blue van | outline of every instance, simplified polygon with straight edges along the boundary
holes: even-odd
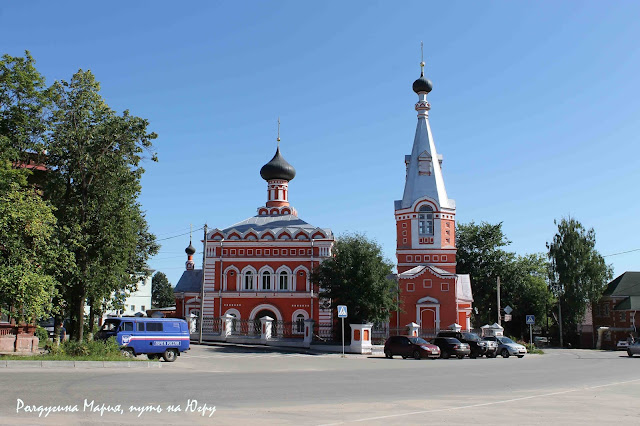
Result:
[[[95,339],[108,339],[114,335],[124,354],[131,356],[146,353],[149,359],[155,359],[161,357],[167,362],[173,362],[181,352],[189,350],[190,340],[190,334],[187,322],[181,319],[167,318],[123,317],[107,318],[100,331],[96,334]]]

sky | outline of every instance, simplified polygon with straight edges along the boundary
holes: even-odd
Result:
[[[150,227],[163,247],[148,264],[176,284],[183,271],[191,223],[195,241],[201,241],[203,224],[222,229],[253,215],[266,201],[266,185],[258,171],[275,153],[278,116],[281,121],[281,152],[298,172],[290,187],[289,199],[303,220],[336,233],[360,232],[380,243],[386,257],[395,263],[394,200],[402,198],[405,173],[404,154],[410,154],[417,120],[412,82],[419,77],[420,41],[424,42],[425,75],[432,80],[430,121],[438,152],[444,156],[443,172],[448,195],[457,201],[457,222],[502,223],[512,251],[522,255],[545,251],[557,228],[553,221],[570,216],[596,231],[596,247],[618,275],[628,270],[639,270],[640,250],[640,143],[640,1],[484,1],[422,1],[393,2],[373,1],[246,1],[166,2],[162,1],[58,2],[0,2],[0,53],[21,56],[29,49],[48,83],[70,79],[78,69],[90,69],[101,84],[101,94],[111,108],[149,119],[149,129],[159,134],[154,146],[160,162],[146,161],[140,200]],[[201,263],[201,244],[197,242],[196,264]]]

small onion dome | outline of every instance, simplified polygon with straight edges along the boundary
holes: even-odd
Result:
[[[280,179],[290,181],[295,177],[296,173],[295,168],[286,161],[282,156],[278,147],[275,155],[270,161],[261,168],[260,173],[261,177],[267,181],[275,179]]]
[[[425,92],[428,93],[432,90],[433,86],[431,81],[430,80],[425,78],[423,74],[421,72],[421,75],[419,79],[415,80],[412,87],[414,92],[417,94],[421,92]]]
[[[192,247],[191,241],[189,245],[185,250],[185,253],[191,256],[191,255],[195,254],[196,250],[193,246]]]

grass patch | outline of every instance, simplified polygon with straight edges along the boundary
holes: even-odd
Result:
[[[80,342],[74,341],[66,341],[57,346],[51,344],[47,346],[44,353],[36,355],[19,355],[21,354],[0,355],[1,360],[53,361],[146,361],[146,359],[137,359],[134,357],[128,357],[123,355],[116,340],[112,337],[106,341],[84,341]]]
[[[541,349],[537,348],[534,344],[524,343],[522,344],[526,347],[529,354],[544,354],[544,351]]]

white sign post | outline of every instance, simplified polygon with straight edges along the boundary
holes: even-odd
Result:
[[[341,318],[342,322],[342,356],[344,359],[345,355],[344,332],[344,320],[347,316],[347,306],[345,305],[338,305],[337,310],[338,308],[338,318]]]
[[[530,327],[530,344],[533,344],[532,337],[532,327],[534,323],[535,325],[535,316],[533,315],[526,315],[526,322]]]

